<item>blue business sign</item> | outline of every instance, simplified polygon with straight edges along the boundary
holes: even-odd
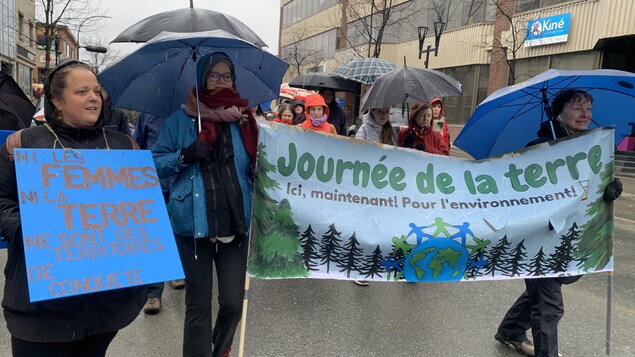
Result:
[[[15,149],[15,162],[29,293],[32,302],[179,279],[184,276],[171,226],[151,154],[148,150],[93,150]]]
[[[527,34],[525,42],[526,47],[540,46],[541,45],[565,42],[568,40],[568,36],[570,25],[571,13],[567,13],[558,15],[527,21]]]

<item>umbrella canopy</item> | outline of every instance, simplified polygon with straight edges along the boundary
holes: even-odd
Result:
[[[282,78],[288,66],[284,61],[252,44],[238,38],[222,30],[216,30],[189,34],[164,32],[141,47],[104,70],[97,76],[108,92],[114,106],[153,114],[162,117],[166,117],[178,109],[185,101],[187,92],[196,86],[197,81],[196,70],[197,59],[206,54],[214,52],[223,52],[234,62],[236,77],[235,85],[243,98],[248,100],[250,105],[256,105],[278,97]]]
[[[290,83],[289,81],[289,86],[311,90],[328,89],[339,91],[353,92],[356,90],[356,86],[355,82],[322,72],[318,72],[296,76]]]
[[[263,40],[252,30],[246,25],[234,17],[219,12],[192,7],[164,12],[150,16],[134,24],[125,30],[114,39],[111,43],[122,42],[146,42],[153,38],[163,31],[174,32],[189,33],[216,30],[223,30],[237,37],[252,43],[259,47],[267,47]]]
[[[0,72],[0,129],[13,130],[29,127],[34,113],[36,109],[27,96],[11,76],[4,72]]]
[[[404,67],[385,74],[376,79],[369,91],[364,95],[362,111],[373,108],[384,108],[401,103],[407,103],[428,102],[432,99],[442,97],[462,95],[461,87],[460,83],[451,77],[443,73],[436,70]]]
[[[294,100],[303,100],[309,95],[315,93],[312,91],[301,88],[290,87],[287,83],[282,83],[280,90],[280,96],[286,98]]]
[[[345,64],[338,67],[331,73],[334,75],[346,79],[348,79],[366,84],[372,83],[380,76],[398,68],[393,64],[385,60],[371,57],[372,58],[363,58],[350,61]]]
[[[635,123],[635,74],[627,72],[612,70],[571,71],[550,69],[526,81],[498,90],[485,99],[478,107],[454,142],[456,146],[467,152],[476,159],[481,159],[504,154],[524,148],[526,144],[535,139],[541,122],[548,120],[546,108],[559,91],[568,88],[574,88],[586,91],[593,96],[593,118],[590,128],[601,126],[615,126],[615,144],[619,143],[633,129],[628,125]]]

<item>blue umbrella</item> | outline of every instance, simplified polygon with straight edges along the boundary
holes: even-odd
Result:
[[[98,75],[99,79],[108,92],[114,106],[148,113],[162,117],[166,117],[178,109],[185,101],[187,92],[197,85],[196,67],[197,59],[206,54],[216,52],[223,52],[233,61],[236,74],[236,86],[242,98],[247,99],[250,105],[258,104],[278,97],[282,78],[288,66],[286,62],[248,42],[240,39],[222,30],[214,30],[194,33],[179,33],[163,32],[138,49],[107,68]]]
[[[590,129],[601,126],[613,126],[615,130],[615,143],[618,143],[632,131],[631,126],[635,121],[635,74],[616,70],[596,70],[580,71],[550,69],[526,81],[498,90],[485,99],[477,108],[453,144],[465,151],[477,160],[497,156],[524,148],[526,144],[535,139],[541,122],[549,120],[550,104],[557,93],[565,88],[574,88],[586,91],[593,96],[593,117]]]

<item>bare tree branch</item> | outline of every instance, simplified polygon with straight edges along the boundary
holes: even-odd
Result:
[[[44,39],[45,63],[45,72],[47,76],[50,69],[51,50],[54,40],[57,35],[57,29],[59,25],[64,25],[74,32],[81,24],[85,23],[87,29],[91,29],[91,26],[97,26],[101,19],[97,16],[100,3],[89,0],[39,0],[36,4],[36,16],[44,29],[43,35]]]
[[[322,49],[313,48],[308,41],[310,40],[309,29],[305,27],[301,27],[290,33],[291,44],[286,46],[281,49],[281,58],[291,65],[299,76],[300,76],[302,67],[311,66],[317,66],[322,62],[324,58]]]
[[[105,53],[92,52],[86,51],[83,56],[89,59],[85,61],[94,68],[96,74],[113,63],[119,58],[120,54],[119,50],[111,48],[108,43],[104,39],[98,36],[92,38],[88,38],[85,42],[89,45],[96,46],[105,47],[109,50]]]

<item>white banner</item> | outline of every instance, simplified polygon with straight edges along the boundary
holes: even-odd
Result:
[[[598,129],[582,135],[531,147],[520,152],[478,162],[436,155],[363,141],[304,131],[295,127],[269,122],[260,124],[257,179],[254,200],[251,249],[248,270],[250,276],[264,278],[313,278],[440,282],[467,280],[482,280],[571,275],[613,270],[613,239],[612,206],[602,200],[603,189],[613,178],[613,130]]]

